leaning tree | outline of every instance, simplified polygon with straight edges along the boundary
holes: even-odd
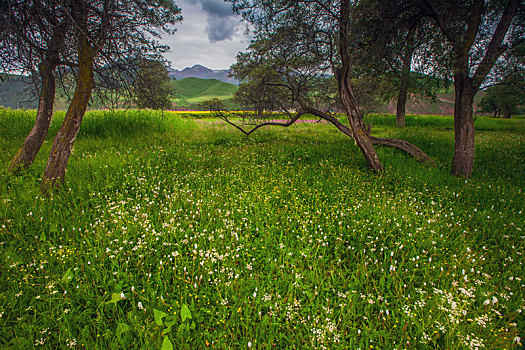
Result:
[[[376,62],[388,51],[394,29],[387,19],[396,15],[400,8],[396,2],[363,1],[356,3],[349,0],[333,1],[241,1],[233,1],[235,10],[255,29],[255,39],[247,52],[239,55],[237,63],[232,67],[235,76],[243,82],[239,91],[240,100],[254,108],[251,120],[257,124],[250,131],[230,121],[227,113],[217,111],[225,120],[247,134],[267,125],[290,126],[304,114],[314,115],[331,123],[339,130],[353,139],[361,150],[370,169],[378,172],[384,168],[374,148],[374,144],[385,145],[398,148],[410,154],[419,160],[432,162],[426,154],[414,145],[402,140],[373,137],[363,118],[363,113],[354,94],[352,79],[355,67],[366,67],[365,61]],[[258,118],[264,110],[272,112],[280,110],[288,120],[284,122],[263,120]],[[342,111],[346,114],[347,124],[337,118],[335,111]],[[271,112],[270,118],[276,117]]]
[[[441,61],[452,72],[455,90],[454,120],[455,130],[455,145],[451,173],[455,175],[469,177],[472,173],[474,161],[474,130],[473,107],[474,96],[490,74],[500,56],[525,40],[525,4],[519,0],[486,1],[482,0],[465,1],[461,0],[446,1],[430,0],[422,0],[420,4],[442,33],[445,41],[452,47],[450,59]]]

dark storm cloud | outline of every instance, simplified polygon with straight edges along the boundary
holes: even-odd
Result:
[[[236,31],[236,29],[239,24],[238,19],[231,17],[219,17],[214,15],[210,15],[207,20],[207,25],[206,29],[209,39],[212,43],[228,39],[231,40]]]
[[[181,7],[184,18],[183,22],[177,25],[177,32],[173,35],[164,36],[160,41],[164,44],[169,45],[172,49],[164,55],[171,63],[172,68],[181,70],[186,67],[190,67],[198,63],[212,69],[228,69],[236,59],[238,53],[246,50],[251,38],[245,34],[239,24],[240,20],[238,16],[233,15],[227,4],[217,1],[208,2],[199,0],[177,0],[177,4]],[[206,3],[207,12],[203,8],[204,2]],[[219,41],[220,39],[229,41]]]
[[[233,13],[231,4],[227,3],[222,0],[189,0],[193,3],[199,5],[202,10],[206,13],[206,23],[207,21],[206,31],[209,41],[212,43],[225,40],[232,40],[240,23],[238,16]]]
[[[227,3],[222,0],[201,0],[197,1],[201,4],[203,10],[209,13],[217,16],[224,17],[232,16],[233,14],[232,8],[231,4]]]

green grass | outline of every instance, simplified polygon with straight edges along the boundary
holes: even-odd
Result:
[[[0,348],[141,348],[158,349],[169,341],[175,348],[284,348],[475,349],[479,342],[487,349],[513,348],[515,337],[525,337],[524,263],[525,143],[523,118],[509,121],[478,118],[475,173],[470,181],[448,175],[454,145],[451,117],[408,116],[406,130],[393,128],[393,116],[374,117],[376,135],[402,137],[417,144],[437,161],[438,169],[422,165],[393,149],[377,148],[387,171],[376,176],[368,171],[364,159],[353,142],[327,124],[301,124],[285,129],[264,129],[247,139],[223,123],[186,119],[175,113],[166,113],[163,120],[154,112],[88,112],[70,158],[65,187],[50,197],[41,197],[38,186],[49,149],[62,118],[59,114],[51,127],[50,135],[32,169],[15,179],[0,171]],[[31,127],[34,112],[0,111],[0,167],[4,170]]]
[[[231,99],[238,87],[232,84],[225,83],[215,79],[207,79],[191,78],[192,77],[179,80],[173,81],[178,97],[190,103],[197,103],[214,98],[217,98],[221,100]]]

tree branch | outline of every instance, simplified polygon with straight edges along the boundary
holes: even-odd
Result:
[[[472,80],[474,88],[477,90],[481,85],[483,81],[490,71],[498,58],[508,47],[506,44],[502,45],[504,39],[513,18],[518,8],[520,1],[518,0],[510,0],[507,5],[489,44],[486,53],[476,71]]]

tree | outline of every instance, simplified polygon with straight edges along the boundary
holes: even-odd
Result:
[[[451,172],[453,175],[469,177],[472,173],[474,161],[474,133],[473,104],[474,96],[480,88],[501,55],[513,46],[518,44],[524,40],[525,4],[519,0],[497,1],[487,1],[482,0],[466,1],[457,0],[451,1],[423,0],[422,5],[433,20],[442,33],[446,41],[451,47],[451,60],[447,66],[453,73],[455,92],[454,121],[455,129],[455,146]]]
[[[123,57],[124,53],[132,52],[136,55],[142,55],[151,51],[155,54],[159,47],[148,36],[153,35],[158,35],[158,30],[170,31],[172,26],[180,20],[179,14],[180,10],[173,2],[161,0],[156,1],[142,0],[126,1],[108,0],[101,2],[93,0],[75,0],[70,2],[69,12],[75,26],[76,43],[78,56],[77,60],[78,64],[76,88],[62,125],[53,143],[42,181],[42,191],[46,192],[56,186],[60,186],[64,180],[66,168],[75,138],[78,132],[93,89],[95,61],[99,55],[107,59],[120,58],[127,62],[136,57]],[[135,46],[139,44],[139,49],[132,47],[130,52],[120,47],[129,48],[130,43]]]
[[[378,144],[392,146],[403,150],[423,161],[430,161],[427,155],[414,145],[402,140],[376,138],[369,135],[369,131],[363,120],[363,114],[355,96],[352,84],[353,68],[366,66],[364,62],[357,64],[365,51],[370,52],[366,60],[371,61],[382,53],[380,47],[388,47],[390,27],[387,22],[376,21],[379,15],[383,16],[394,8],[388,2],[363,1],[358,4],[345,0],[334,2],[328,1],[261,1],[254,4],[250,1],[234,1],[234,8],[255,27],[256,37],[248,52],[239,55],[237,63],[232,67],[234,74],[242,83],[239,92],[245,102],[249,102],[259,111],[263,105],[271,111],[279,110],[288,118],[288,122],[261,122],[249,131],[234,125],[248,135],[264,125],[290,126],[301,116],[308,113],[328,121],[354,140],[362,152],[370,169],[380,171],[383,167],[373,145]],[[348,124],[342,123],[332,112],[340,109],[345,112]],[[228,121],[227,113],[219,113]]]
[[[440,66],[436,64],[437,60],[446,55],[446,48],[438,44],[439,40],[438,33],[432,25],[430,20],[424,16],[424,12],[419,7],[414,7],[402,14],[396,19],[398,29],[392,47],[392,55],[385,57],[392,62],[387,69],[387,74],[391,79],[392,83],[397,91],[396,116],[396,126],[405,127],[406,102],[409,93],[424,97],[435,98],[438,92],[448,86],[448,80],[443,78],[446,76],[444,71],[436,68]]]
[[[138,63],[137,76],[134,81],[133,92],[135,102],[139,108],[168,109],[172,107],[171,97],[174,97],[174,90],[166,67],[163,62],[155,60],[143,60]]]
[[[523,76],[519,75],[509,78],[505,84],[497,85],[488,88],[479,105],[484,112],[493,112],[495,117],[499,117],[503,111],[503,118],[507,119],[511,117],[512,114],[517,112],[519,105],[525,104],[525,80]]]
[[[493,112],[495,117],[500,116],[503,111],[503,118],[510,118],[511,114],[520,112],[518,106],[525,104],[525,41],[503,54],[501,58],[496,64],[491,81],[493,85],[485,89],[486,92],[480,103],[483,112]]]
[[[25,1],[5,0],[0,7],[0,17],[2,24],[2,29],[0,33],[0,67],[5,73],[14,72],[28,74],[33,77],[38,76],[40,94],[36,118],[34,126],[10,164],[9,171],[14,172],[27,168],[33,163],[40,148],[47,135],[52,116],[56,82],[55,70],[69,55],[67,47],[70,43],[66,35],[71,28],[71,23],[59,1]]]
[[[4,24],[0,49],[5,69],[16,69],[20,67],[34,69],[37,52],[44,58],[52,56],[54,65],[51,70],[62,67],[62,71],[66,77],[74,76],[75,89],[63,123],[54,141],[42,181],[42,191],[47,191],[63,182],[67,163],[84,114],[90,100],[93,88],[102,81],[121,86],[118,90],[129,91],[128,83],[130,74],[120,74],[129,71],[129,62],[145,59],[158,59],[167,48],[156,41],[161,32],[173,33],[175,24],[181,20],[179,9],[172,0],[130,0],[79,0],[50,2],[9,0],[1,9],[1,18],[8,20],[8,24]],[[44,42],[43,47],[40,51],[31,40],[38,42],[42,36],[38,31],[48,34],[50,43],[56,41],[62,43],[53,50]],[[50,79],[51,85],[42,77],[42,94],[54,96],[54,80]],[[66,40],[53,39],[53,35],[61,26],[62,20],[67,31]],[[23,22],[26,27],[21,31],[13,27],[17,12],[25,16]],[[50,119],[52,112],[52,99],[45,97],[46,118]],[[34,124],[38,135],[47,134],[47,126],[38,122]],[[33,160],[44,138],[40,137],[36,152],[30,147]],[[26,40],[23,33],[29,33],[30,40]],[[60,58],[54,60],[54,53]]]

